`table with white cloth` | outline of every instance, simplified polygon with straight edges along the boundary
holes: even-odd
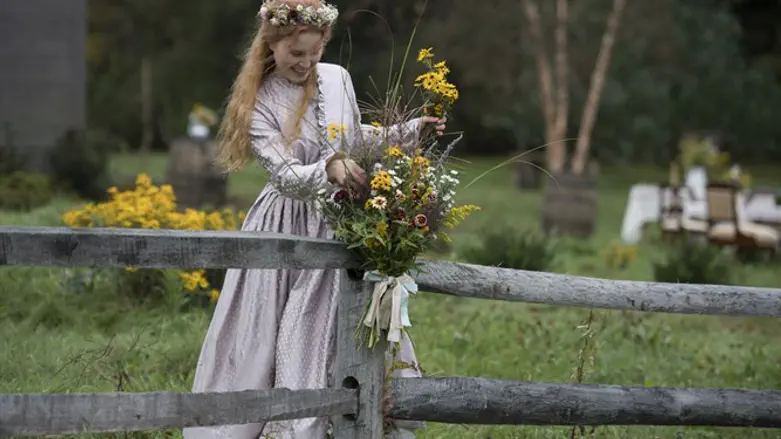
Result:
[[[621,237],[625,243],[636,243],[640,239],[644,226],[648,223],[659,221],[660,207],[662,196],[659,184],[653,184],[642,183],[631,186],[622,224]],[[739,221],[754,222],[777,226],[781,225],[781,208],[776,201],[776,194],[772,191],[756,191],[752,193],[739,193],[737,197],[737,215]],[[682,188],[679,193],[683,209],[683,218],[707,220],[707,205],[704,195]],[[673,191],[669,187],[666,191]]]

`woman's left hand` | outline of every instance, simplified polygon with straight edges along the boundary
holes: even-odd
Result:
[[[423,116],[421,119],[421,132],[427,124],[437,123],[435,130],[437,136],[442,136],[446,127],[447,117],[439,118],[432,116]]]

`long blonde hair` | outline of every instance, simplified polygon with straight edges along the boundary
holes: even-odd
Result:
[[[331,38],[331,27],[318,27],[305,25],[273,26],[266,21],[259,18],[258,29],[244,56],[243,64],[232,87],[230,96],[218,135],[219,147],[218,161],[227,172],[238,170],[249,160],[251,148],[250,141],[250,131],[253,111],[256,103],[257,92],[263,84],[266,76],[275,67],[270,45],[288,37],[300,34],[305,31],[321,31],[326,41]],[[293,132],[296,138],[300,133],[301,122],[317,90],[317,73],[315,69],[305,83],[302,98],[293,116]],[[320,0],[266,0],[269,6],[284,4],[294,7],[298,5],[320,7]],[[285,139],[290,142],[296,139]]]

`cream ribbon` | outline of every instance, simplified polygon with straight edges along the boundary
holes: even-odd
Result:
[[[377,272],[366,272],[363,279],[375,283],[371,301],[363,321],[365,326],[387,331],[387,341],[400,343],[403,329],[411,326],[408,311],[408,303],[410,294],[416,294],[418,290],[417,283],[407,274],[397,277],[383,275]]]

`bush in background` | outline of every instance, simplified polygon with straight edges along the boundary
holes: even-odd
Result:
[[[0,174],[0,209],[23,211],[28,211],[46,204],[53,198],[53,192],[49,178],[45,175],[37,173],[20,171],[16,171],[8,175],[4,175]]]
[[[105,190],[113,184],[109,176],[109,166],[112,153],[118,152],[119,144],[106,136],[94,131],[80,132],[70,129],[50,152],[50,161],[54,179],[66,189],[72,191],[82,198],[95,201],[105,199]]]
[[[72,227],[104,227],[189,230],[237,230],[245,217],[243,212],[236,213],[231,209],[210,212],[187,209],[182,212],[177,210],[175,195],[170,185],[155,186],[147,174],[140,174],[136,179],[136,186],[131,190],[121,191],[114,186],[108,190],[110,200],[100,203],[90,203],[80,208],[73,209],[63,214],[62,219],[65,225]],[[123,295],[142,301],[153,299],[165,299],[167,277],[162,270],[144,269],[136,269],[131,267],[121,271],[118,281]],[[205,270],[178,270],[178,281],[181,287],[192,294],[187,295],[188,300],[203,304],[216,301],[219,294],[218,288],[210,283],[208,279],[219,279],[220,276]]]
[[[603,256],[606,266],[611,269],[626,270],[637,258],[638,254],[636,245],[625,245],[619,242],[614,242],[604,250]]]
[[[705,243],[680,241],[667,249],[666,259],[654,264],[654,280],[658,282],[698,284],[709,284],[728,285],[733,283],[736,260],[727,254],[723,253],[722,248]]]
[[[477,234],[481,244],[469,247],[461,252],[461,257],[471,263],[482,265],[533,271],[551,271],[556,261],[556,254],[559,244],[551,236],[529,229],[520,230],[509,226],[501,226],[483,230]]]

